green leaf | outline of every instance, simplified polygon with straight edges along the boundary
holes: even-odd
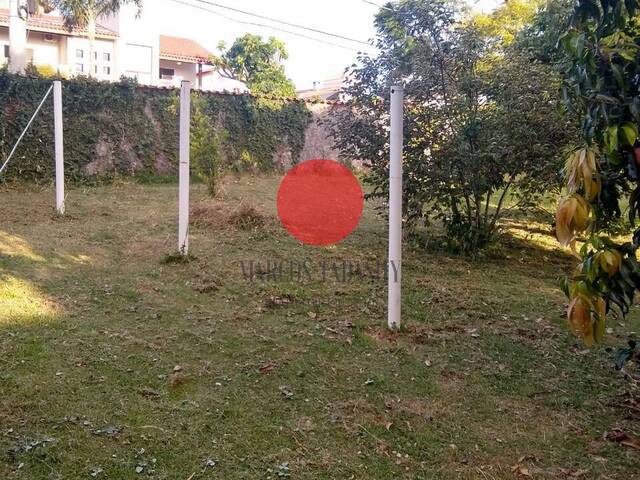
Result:
[[[604,140],[607,147],[608,152],[610,153],[614,152],[618,150],[618,125],[613,125],[605,130]]]
[[[621,89],[625,89],[625,84],[623,72],[623,68],[621,66],[612,63],[611,68],[613,76]]]
[[[638,128],[633,122],[627,122],[620,126],[621,129],[622,139],[625,144],[630,146],[634,145],[638,137]]]

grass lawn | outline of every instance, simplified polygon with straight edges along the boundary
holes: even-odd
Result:
[[[246,178],[228,183],[222,201],[209,202],[201,185],[193,188],[192,203],[197,223],[191,229],[192,262],[172,263],[166,256],[177,248],[177,186],[124,183],[68,191],[66,218],[53,216],[53,190],[6,186],[0,194],[0,479],[282,479],[439,479],[582,478],[623,479],[640,478],[640,451],[602,439],[614,427],[639,436],[640,419],[625,407],[623,394],[630,387],[612,368],[614,353],[603,347],[587,351],[568,333],[564,321],[565,301],[556,283],[573,265],[539,224],[511,221],[506,246],[497,259],[471,260],[406,247],[404,265],[404,331],[393,336],[385,331],[386,280],[374,269],[386,255],[386,227],[369,205],[357,232],[334,248],[301,246],[278,225],[274,209],[277,178]],[[613,319],[607,341],[617,346],[640,327],[636,309],[626,324]],[[285,261],[281,275],[269,271],[265,261]],[[309,270],[298,279],[289,267],[305,261]],[[253,282],[245,278],[251,260],[258,261]],[[352,263],[352,278],[343,279],[343,261]],[[265,217],[251,217],[249,205],[256,205]]]

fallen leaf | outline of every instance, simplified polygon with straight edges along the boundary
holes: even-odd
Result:
[[[259,369],[260,373],[265,374],[269,373],[275,369],[276,367],[276,365],[271,363],[263,365]]]
[[[93,467],[90,472],[90,476],[95,478],[96,477],[100,474],[103,473],[103,469],[100,467]]]
[[[512,468],[512,472],[516,474],[517,476],[522,477],[530,477],[532,476],[528,469],[527,468],[520,465],[516,465]]]
[[[114,436],[121,432],[121,427],[117,426],[108,426],[94,431],[94,434],[98,435],[107,436]]]
[[[174,373],[169,376],[169,385],[173,387],[181,385],[185,383],[186,382],[186,378],[184,374],[179,371]]]
[[[609,441],[622,444],[623,445],[635,449],[640,450],[640,437],[628,434],[623,431],[619,429],[613,429],[605,434],[604,438]]]
[[[280,389],[281,394],[287,399],[292,399],[294,395],[294,394],[289,387],[285,386],[280,386],[279,391]]]

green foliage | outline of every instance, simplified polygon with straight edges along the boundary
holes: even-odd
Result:
[[[284,42],[274,37],[270,37],[266,42],[258,35],[246,34],[236,40],[233,45],[216,60],[218,66],[225,70],[229,76],[246,83],[252,93],[265,94],[283,97],[295,97],[295,87],[291,80],[287,78],[282,63],[288,56]],[[224,45],[220,44],[220,49],[224,50]]]
[[[518,49],[528,54],[531,58],[541,62],[557,65],[566,60],[561,49],[558,48],[558,40],[565,32],[575,4],[574,0],[549,0],[537,13],[533,19],[516,35],[515,42]]]
[[[640,26],[638,18],[640,3],[636,0],[591,0],[578,2],[569,29],[560,41],[568,58],[564,91],[567,106],[580,120],[584,142],[599,154],[592,173],[600,185],[598,194],[592,198],[586,196],[594,216],[586,241],[590,248],[583,248],[580,253],[583,260],[581,272],[573,277],[574,284],[584,276],[591,298],[604,299],[608,311],[614,306],[623,317],[627,314],[636,290],[640,287],[640,266],[636,260],[636,252],[640,244],[640,229],[635,231],[632,241],[621,246],[600,235],[610,231],[610,225],[622,215],[622,206],[628,198],[629,218],[632,224],[640,212],[640,146],[638,142],[638,128],[640,122]],[[589,259],[596,255],[602,255],[605,250],[616,250],[621,257],[621,265],[617,270],[590,269]]]
[[[474,16],[472,20],[479,33],[485,36],[497,38],[506,44],[513,42],[516,37],[523,28],[531,23],[543,0],[511,0],[490,13],[481,13]]]
[[[404,210],[409,226],[437,219],[443,223],[451,244],[457,250],[470,251],[483,247],[493,236],[504,210],[506,198],[514,201],[513,207],[527,208],[536,204],[542,194],[558,186],[556,172],[559,168],[560,154],[573,133],[557,108],[556,102],[560,79],[551,67],[534,61],[515,48],[508,48],[505,39],[482,31],[471,19],[457,23],[460,14],[450,2],[439,0],[402,0],[391,10],[381,10],[376,20],[379,55],[374,58],[362,55],[359,65],[349,71],[349,82],[345,90],[351,110],[338,113],[332,132],[345,158],[363,161],[372,167],[367,179],[374,187],[373,196],[387,197],[388,179],[388,135],[389,87],[402,79],[405,90]]]
[[[118,83],[105,83],[86,78],[63,81],[63,113],[65,121],[65,173],[69,180],[79,182],[93,181],[97,177],[108,179],[116,175],[141,175],[148,179],[159,175],[176,174],[178,145],[177,93],[170,91],[139,86],[133,81],[124,79]],[[249,168],[267,171],[274,168],[274,155],[283,148],[291,151],[294,162],[298,159],[304,144],[305,130],[311,119],[311,114],[302,102],[266,101],[247,96],[216,94],[201,94],[194,91],[194,172],[196,177],[215,179],[211,174],[230,169],[241,171]],[[35,72],[29,77],[12,75],[0,69],[0,158],[5,158],[50,85],[50,80],[42,78]],[[51,101],[47,101],[3,175],[3,179],[14,178],[49,182],[53,177],[53,110]]]
[[[192,100],[191,153],[190,151],[192,169],[197,177],[207,185],[208,191],[211,196],[215,196],[217,192],[217,182],[222,165],[222,145],[223,141],[226,136],[226,132],[223,128],[216,129],[210,120],[203,111],[205,102],[203,97],[195,94]]]

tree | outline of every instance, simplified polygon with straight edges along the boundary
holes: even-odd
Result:
[[[142,7],[143,0],[39,0],[39,4],[46,9],[54,8],[60,11],[66,25],[70,30],[74,28],[82,28],[86,29],[89,42],[89,76],[94,76],[94,57],[97,19],[102,16],[115,14],[119,11],[121,6],[127,4],[133,4],[138,7],[139,12]]]
[[[258,35],[246,34],[236,40],[228,50],[224,51],[224,44],[219,45],[223,55],[215,60],[217,66],[221,68],[226,75],[230,77],[246,83],[250,90],[255,93],[272,95],[282,97],[295,97],[295,86],[285,73],[283,62],[288,56],[284,42],[272,37],[265,41]]]
[[[545,5],[538,9],[533,19],[524,26],[515,37],[515,44],[519,50],[527,53],[531,58],[541,62],[555,65],[562,69],[562,64],[566,59],[563,50],[558,48],[558,40],[565,32],[575,4],[575,0],[549,0]]]
[[[472,20],[479,32],[484,35],[497,38],[506,44],[513,42],[520,31],[531,23],[542,3],[542,0],[510,0],[500,7],[489,13],[480,13],[474,16]]]
[[[629,219],[632,225],[640,212],[640,146],[638,129],[640,124],[640,2],[636,0],[581,0],[575,8],[570,26],[561,41],[568,58],[564,90],[568,106],[580,120],[583,145],[568,157],[565,168],[567,196],[560,204],[556,216],[556,231],[560,243],[575,250],[576,239],[584,242],[578,253],[580,263],[574,275],[566,281],[564,290],[569,298],[568,320],[573,331],[589,345],[602,339],[605,331],[605,315],[613,309],[623,317],[628,313],[636,291],[640,286],[640,266],[635,255],[640,245],[640,228],[624,243],[614,242],[610,237],[612,226],[622,215],[622,209],[628,204]]]
[[[526,208],[534,205],[541,194],[556,185],[561,151],[571,132],[555,105],[555,92],[560,86],[559,77],[547,66],[529,59],[516,50],[506,48],[506,39],[482,31],[471,19],[457,20],[460,16],[453,3],[442,0],[403,0],[379,12],[376,18],[378,57],[361,56],[359,64],[349,70],[345,92],[349,108],[338,114],[331,131],[345,158],[363,161],[372,168],[367,180],[374,186],[373,195],[386,198],[388,178],[388,132],[389,86],[400,81],[405,89],[404,210],[409,226],[438,219],[444,224],[450,247],[467,252],[482,247],[492,239],[508,199],[515,200],[511,207]]]

